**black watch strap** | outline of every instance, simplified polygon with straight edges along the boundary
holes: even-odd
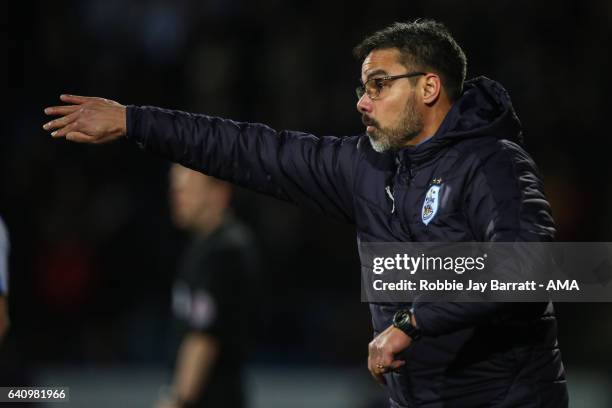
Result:
[[[393,319],[393,326],[401,330],[409,336],[410,336],[413,341],[419,340],[421,336],[421,331],[411,323],[412,317],[412,312],[409,310],[401,310],[396,312]]]

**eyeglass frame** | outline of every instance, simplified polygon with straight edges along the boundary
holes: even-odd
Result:
[[[359,100],[365,95],[367,94],[371,100],[378,100],[380,97],[380,93],[383,89],[384,85],[392,81],[403,78],[409,78],[417,76],[426,75],[426,72],[413,72],[405,74],[391,76],[375,77],[371,78],[362,83],[354,89]],[[380,85],[377,84],[378,92],[377,90],[378,95],[374,97],[369,94],[366,89],[367,84],[371,81],[379,81],[383,83]]]

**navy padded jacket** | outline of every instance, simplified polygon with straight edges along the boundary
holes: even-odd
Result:
[[[201,172],[327,214],[356,225],[358,242],[441,242],[476,241],[482,242],[552,241],[556,230],[535,163],[522,147],[521,126],[505,89],[497,82],[480,77],[466,82],[462,97],[455,102],[435,135],[421,145],[386,154],[375,153],[365,134],[349,137],[319,137],[295,131],[276,131],[267,126],[156,108],[129,106],[127,110],[127,137],[142,148]],[[568,401],[564,372],[556,337],[556,324],[552,303],[435,303],[415,302],[413,308],[424,337],[401,353],[408,363],[397,372],[386,374],[387,386],[392,405],[396,407],[567,407]],[[375,336],[390,325],[394,313],[406,304],[374,304],[370,305]],[[440,199],[436,214],[426,225],[423,221],[422,210],[426,193],[435,179],[440,185]]]

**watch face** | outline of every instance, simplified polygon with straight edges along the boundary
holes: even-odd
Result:
[[[400,311],[395,314],[393,321],[395,325],[401,325],[405,323],[406,318],[410,319],[410,315],[408,312],[404,311]]]
[[[408,335],[414,340],[418,340],[420,337],[420,330],[413,326],[411,321],[412,316],[409,311],[398,311],[394,316],[393,321],[393,325],[401,330]]]

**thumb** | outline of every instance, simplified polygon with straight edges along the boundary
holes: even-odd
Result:
[[[92,143],[96,141],[96,139],[92,136],[76,131],[70,131],[72,132],[67,133],[65,137],[66,139],[67,140],[79,143]]]
[[[388,367],[389,370],[392,371],[396,370],[405,365],[406,361],[404,360],[399,360],[399,359],[391,362]]]

